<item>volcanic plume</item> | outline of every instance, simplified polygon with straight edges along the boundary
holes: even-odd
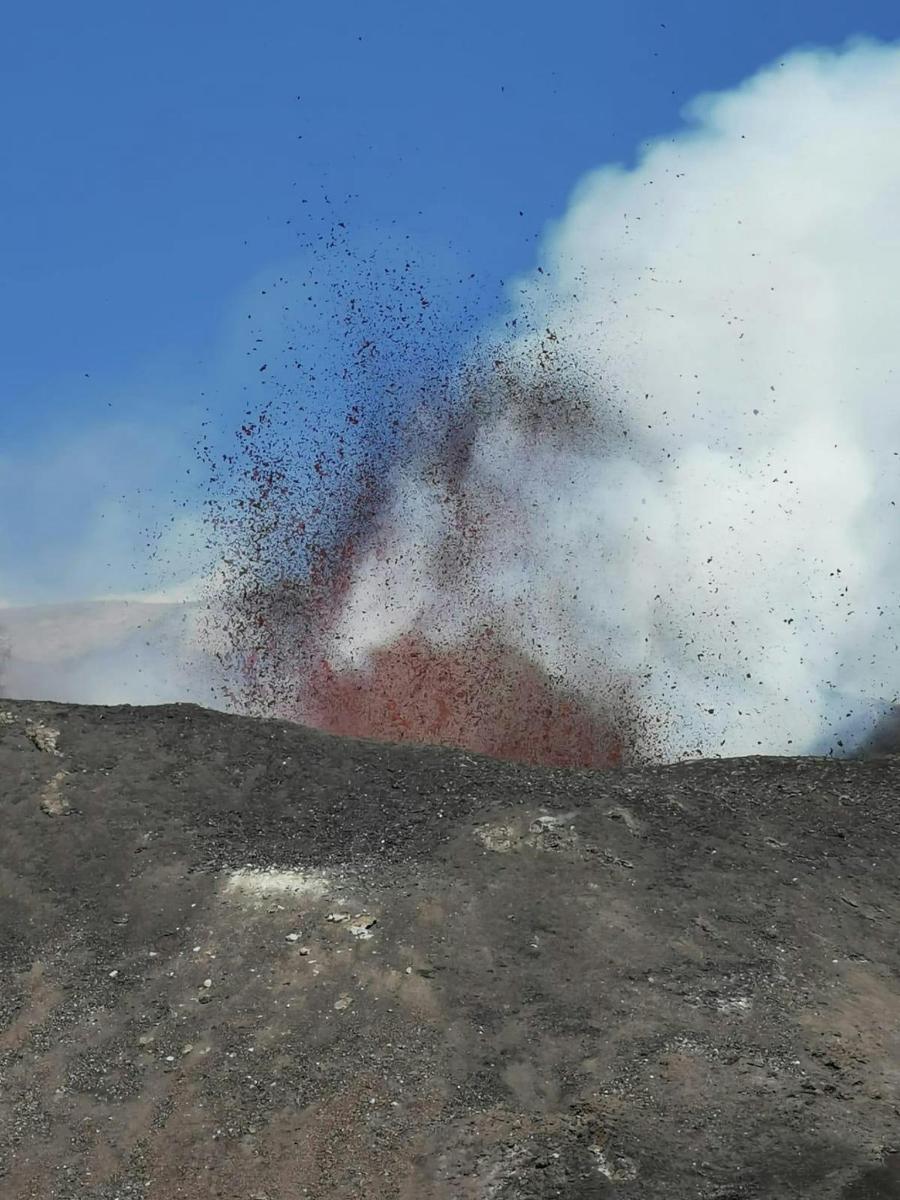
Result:
[[[604,766],[632,757],[638,748],[638,716],[627,677],[613,678],[598,661],[590,690],[578,688],[564,670],[551,671],[510,637],[507,615],[493,603],[492,571],[483,569],[486,555],[499,567],[521,524],[514,500],[501,489],[470,486],[471,456],[484,421],[503,415],[534,437],[572,448],[579,439],[596,435],[594,415],[558,370],[550,334],[540,354],[540,377],[527,382],[500,345],[473,349],[461,362],[432,365],[407,411],[392,410],[389,434],[354,436],[364,417],[357,404],[350,407],[344,426],[312,456],[285,432],[296,427],[295,392],[288,387],[260,414],[241,428],[238,453],[213,466],[216,485],[210,516],[217,537],[228,546],[225,598],[217,591],[214,610],[231,703],[244,710],[289,716],[335,733],[459,746],[509,759],[558,765]],[[354,364],[351,382],[359,392],[371,392],[373,373],[386,392],[375,333],[367,322],[365,357]],[[416,495],[427,497],[427,511],[397,510],[405,471]],[[432,600],[419,612],[412,609],[428,591]],[[421,324],[413,321],[409,338],[422,338]],[[418,356],[428,355],[420,341],[409,341]],[[391,319],[402,319],[408,308],[394,306]],[[311,460],[313,483],[304,483],[304,471]],[[406,282],[400,298],[409,307]]]
[[[900,447],[896,208],[900,185],[900,49],[862,45],[838,54],[796,54],[732,92],[694,102],[687,133],[650,145],[633,168],[605,169],[582,183],[565,218],[546,239],[537,271],[510,289],[503,319],[443,352],[432,334],[430,302],[404,267],[392,303],[366,299],[365,271],[343,295],[347,402],[329,422],[307,417],[296,386],[281,381],[259,413],[248,415],[237,453],[216,465],[211,522],[225,550],[224,663],[235,702],[252,710],[296,716],[343,733],[444,742],[533,761],[590,765],[637,757],[839,749],[861,738],[896,696],[900,679],[896,630],[900,560],[895,505]]]

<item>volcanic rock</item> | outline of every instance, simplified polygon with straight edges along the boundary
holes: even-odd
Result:
[[[744,759],[589,772],[515,766],[448,750],[344,740],[281,722],[233,717],[191,706],[106,708],[0,701],[0,1192],[5,1200],[205,1199],[550,1200],[900,1197],[900,883],[900,760]]]

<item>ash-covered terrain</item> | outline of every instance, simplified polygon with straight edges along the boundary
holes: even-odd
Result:
[[[897,935],[900,760],[746,759],[599,772],[528,769],[448,751],[343,740],[284,723],[229,716],[190,706],[109,709],[10,700],[0,703],[0,964],[0,1192],[5,1200],[301,1200],[506,1200],[884,1198],[900,1196],[900,958]]]

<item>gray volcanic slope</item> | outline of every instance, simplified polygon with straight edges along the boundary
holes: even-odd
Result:
[[[751,759],[603,773],[532,770],[443,751],[338,740],[285,724],[232,717],[189,706],[108,709],[10,701],[0,703],[0,971],[0,1193],[5,1199],[111,1200],[357,1198],[416,1200],[811,1197],[900,1198],[900,989],[897,929],[900,760]]]

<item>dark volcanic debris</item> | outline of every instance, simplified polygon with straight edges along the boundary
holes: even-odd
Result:
[[[4,701],[0,706],[0,1194],[13,1200],[400,1198],[407,1200],[550,1198],[898,1197],[896,1146],[900,1099],[900,988],[897,937],[898,760],[744,759],[600,772],[526,768],[441,749],[344,740],[285,723],[227,716],[188,706],[107,709]]]

